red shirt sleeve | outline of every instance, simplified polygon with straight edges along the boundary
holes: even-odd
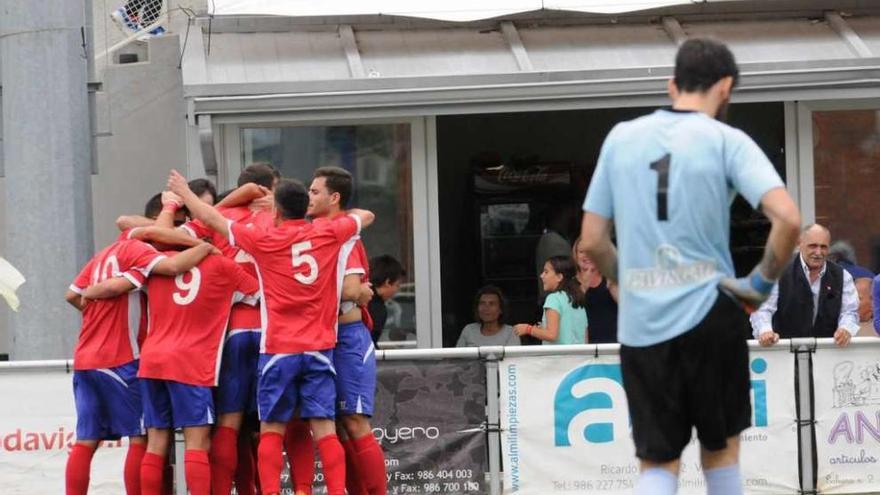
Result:
[[[158,251],[152,246],[146,243],[135,240],[130,240],[120,251],[120,269],[126,272],[132,270],[137,270],[141,272],[144,277],[148,277],[150,273],[157,263],[166,258],[166,256]]]
[[[238,247],[243,249],[253,255],[260,250],[257,248],[259,241],[267,234],[266,230],[254,224],[243,224],[240,222],[234,222],[230,220],[228,225],[229,235],[229,244],[234,247]]]
[[[345,215],[337,218],[332,221],[332,227],[338,241],[343,243],[347,241],[352,237],[360,233],[361,227],[360,217],[352,215]]]
[[[68,289],[78,294],[81,294],[83,290],[90,286],[95,263],[95,259],[93,257],[81,270]]]
[[[125,278],[134,285],[135,289],[140,289],[146,280],[147,276],[146,277],[140,269],[134,268],[122,273],[121,276]]]
[[[348,275],[357,274],[366,276],[367,272],[367,267],[364,258],[362,249],[359,249],[359,246],[355,246],[349,255],[346,264],[344,275]]]
[[[257,280],[249,274],[237,263],[233,263],[233,268],[235,272],[235,291],[242,295],[242,301],[246,302],[250,299],[255,303],[259,296],[260,288]]]
[[[185,223],[179,227],[181,229],[187,232],[191,236],[195,238],[200,239],[207,237],[211,237],[214,231],[208,227],[198,220],[193,220]]]

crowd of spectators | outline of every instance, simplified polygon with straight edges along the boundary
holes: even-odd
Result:
[[[803,229],[797,250],[770,296],[750,317],[750,334],[764,346],[772,346],[781,339],[802,337],[833,338],[839,347],[847,347],[853,336],[880,336],[880,311],[874,313],[873,308],[880,305],[880,276],[859,264],[852,244],[845,240],[831,241],[831,232],[826,226],[814,224]],[[538,323],[523,323],[512,326],[504,319],[507,304],[503,291],[494,285],[480,288],[474,299],[474,322],[463,327],[456,347],[500,345],[521,345],[520,337],[530,336],[546,344],[603,343],[617,343],[618,288],[599,272],[596,266],[579,244],[579,238],[569,247],[565,238],[549,228],[536,251],[536,265],[540,273],[542,317]],[[560,255],[562,249],[570,249],[570,255]]]

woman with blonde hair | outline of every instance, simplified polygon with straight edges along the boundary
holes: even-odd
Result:
[[[588,343],[617,343],[617,332],[618,292],[617,287],[599,272],[596,266],[586,253],[580,246],[580,237],[573,243],[572,256],[577,266],[577,279],[584,294],[584,302],[589,316]]]

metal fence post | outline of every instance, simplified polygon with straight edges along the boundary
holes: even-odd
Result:
[[[489,495],[500,495],[502,491],[501,464],[500,412],[499,401],[500,386],[499,381],[499,368],[498,355],[493,353],[486,357],[487,414],[488,438],[487,444],[489,457],[490,480],[489,489]]]
[[[791,345],[792,350],[795,354],[797,411],[798,436],[799,440],[800,482],[802,494],[816,494],[815,435],[815,425],[813,405],[812,363],[811,355],[815,350],[815,340],[811,338],[809,344],[800,342],[806,339],[793,339]]]

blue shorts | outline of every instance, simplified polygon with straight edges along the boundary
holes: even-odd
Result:
[[[137,377],[138,360],[117,367],[74,371],[73,380],[74,397],[77,416],[76,435],[78,440],[114,440],[126,436],[137,436],[145,434],[140,390]]]
[[[333,363],[333,349],[299,354],[261,354],[259,358],[258,405],[260,420],[264,422],[288,422],[293,416],[295,410],[299,408],[301,418],[319,418],[334,419],[336,394],[335,385],[336,372]]]
[[[221,414],[245,412],[254,412],[256,408],[256,397],[257,375],[261,335],[260,330],[231,330],[226,339],[223,352],[217,388],[215,394],[215,402],[217,413]]]
[[[336,385],[337,403],[337,411],[339,415],[346,415],[359,414],[372,417],[374,399],[376,387],[376,362],[375,349],[370,332],[361,321],[339,325],[337,345],[334,352],[334,362],[337,373]]]
[[[141,378],[141,386],[143,393],[144,415],[144,423],[147,428],[180,428],[209,425],[214,424],[214,407],[211,387],[193,385],[167,380]]]

